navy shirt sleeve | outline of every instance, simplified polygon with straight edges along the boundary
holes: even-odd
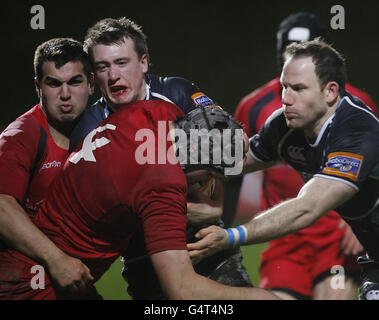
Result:
[[[258,134],[254,135],[250,140],[250,148],[249,152],[253,155],[253,157],[260,161],[267,162],[275,161],[279,160],[279,156],[278,151],[279,145],[282,138],[289,129],[287,128],[282,110],[283,109],[279,109],[272,113],[270,117],[266,121],[262,127]]]
[[[183,78],[179,77],[159,77],[152,75],[147,75],[147,82],[151,89],[151,94],[153,98],[160,98],[164,97],[168,98],[171,102],[177,105],[185,113],[189,112],[196,108],[196,105],[208,106],[217,104],[213,100],[203,93],[197,85]]]
[[[351,103],[350,107],[339,110],[336,114],[335,120],[338,125],[334,126],[330,133],[327,147],[325,151],[326,160],[321,169],[320,175],[332,176],[336,179],[342,179],[353,186],[357,191],[370,175],[379,162],[379,120],[374,114],[363,107],[356,104],[349,99],[347,103]]]

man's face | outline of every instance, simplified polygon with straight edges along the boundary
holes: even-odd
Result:
[[[92,48],[92,54],[96,80],[103,94],[107,101],[109,107],[116,111],[122,105],[138,100],[144,99],[146,95],[146,88],[144,76],[148,69],[148,64],[146,54],[139,58],[135,49],[134,42],[129,38],[124,38],[122,42],[108,45],[98,44]]]
[[[290,57],[284,65],[280,80],[283,87],[282,96],[282,101],[284,109],[284,113],[287,124],[290,128],[316,132],[322,125],[322,120],[328,110],[328,105],[326,101],[325,95],[323,90],[321,90],[318,78],[315,72],[315,68],[311,57],[300,57],[294,58]]]
[[[36,89],[40,98],[42,109],[45,113],[49,121],[60,122],[71,122],[77,119],[82,113],[86,107],[89,95],[92,93],[93,85],[86,76],[83,69],[83,64],[80,62],[69,62],[57,69],[54,62],[50,61],[45,61],[42,66],[42,78],[40,82],[35,80]]]

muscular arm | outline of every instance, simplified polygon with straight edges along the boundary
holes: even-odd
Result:
[[[319,177],[315,177],[303,186],[296,198],[288,200],[266,211],[250,221],[245,225],[249,235],[246,243],[258,243],[272,240],[297,231],[309,226],[328,212],[332,210],[353,197],[356,192],[352,187],[342,182]]]
[[[0,238],[10,246],[42,264],[48,268],[51,275],[56,281],[59,286],[64,287],[72,287],[72,289],[81,282],[93,279],[89,272],[88,268],[79,260],[68,256],[62,251],[44,234],[34,225],[24,210],[12,196],[0,194]]]
[[[269,299],[278,299],[276,296],[263,289],[255,288],[232,287],[223,285],[195,273],[186,250],[170,250],[151,255],[152,262],[157,273],[163,289],[169,298],[175,300],[182,299],[186,300],[195,299],[210,299],[214,300],[223,299],[246,299],[250,300]]]
[[[261,243],[278,238],[297,231],[307,227],[331,210],[332,210],[353,197],[356,192],[353,188],[343,182],[319,177],[315,177],[303,186],[296,198],[285,201],[278,205],[262,213],[254,218],[244,225],[248,233],[245,244]],[[214,226],[198,231],[197,236],[203,239],[195,243],[188,245],[191,257],[208,256],[227,247],[228,243],[226,232],[222,229]]]

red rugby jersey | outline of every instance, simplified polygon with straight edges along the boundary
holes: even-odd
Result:
[[[24,114],[19,117],[6,128],[0,136],[0,193],[12,196],[18,200],[31,217],[37,212],[38,208],[47,194],[48,188],[55,177],[60,171],[68,155],[68,151],[56,145],[48,129],[47,119],[38,104]],[[39,144],[41,144],[40,148],[41,154],[37,156],[39,148]]]
[[[182,111],[173,104],[160,100],[138,101],[120,109],[98,125],[72,153],[65,164],[61,174],[53,183],[45,200],[33,222],[64,251],[70,255],[81,259],[90,269],[96,280],[108,269],[111,264],[128,246],[131,237],[141,225],[144,230],[146,246],[149,254],[167,250],[186,250],[186,201],[187,185],[185,176],[179,164],[158,163],[158,139],[164,146],[164,155],[171,146],[167,141],[168,125],[163,131],[157,121],[176,120],[177,116],[183,115]],[[156,155],[154,163],[137,164],[137,153],[144,149],[143,144],[148,140],[138,141],[136,133],[143,129],[148,137],[150,132],[154,134],[151,141]]]

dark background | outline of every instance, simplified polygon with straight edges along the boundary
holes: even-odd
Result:
[[[0,122],[7,124],[38,102],[33,83],[33,57],[35,48],[42,42],[54,37],[72,37],[82,41],[88,27],[101,18],[127,16],[142,26],[147,36],[153,65],[149,72],[160,75],[181,76],[195,82],[212,98],[229,111],[233,112],[241,98],[252,90],[265,83],[278,74],[275,55],[276,33],[280,21],[291,13],[302,10],[315,13],[329,26],[330,36],[336,48],[342,52],[347,59],[349,82],[365,90],[379,103],[379,94],[377,85],[379,40],[379,2],[375,1],[248,1],[194,1],[190,0],[164,1],[89,1],[14,1],[2,2],[1,25],[1,97]],[[345,30],[331,30],[330,21],[333,16],[330,12],[331,7],[338,4],[345,8]],[[45,30],[33,30],[29,24],[33,16],[30,12],[31,7],[38,4],[45,8]],[[91,102],[99,96],[97,91]]]

